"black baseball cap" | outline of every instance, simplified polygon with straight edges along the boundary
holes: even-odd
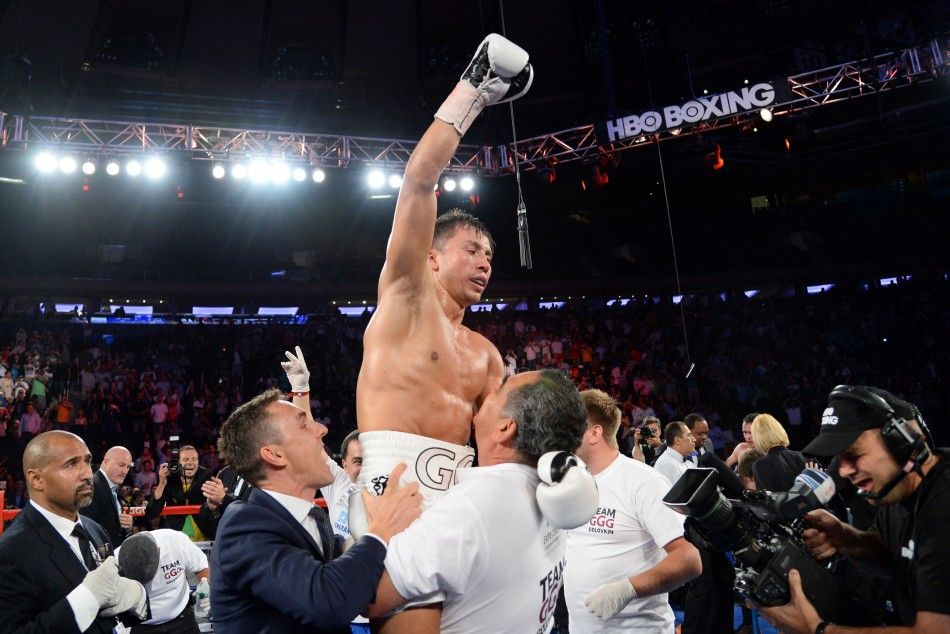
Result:
[[[864,431],[883,427],[891,418],[882,402],[879,406],[874,405],[876,397],[880,398],[900,419],[911,420],[916,418],[916,408],[911,404],[896,397],[887,391],[871,386],[838,386],[829,394],[828,407],[823,411],[819,435],[803,449],[803,453],[818,456],[831,456],[839,454],[848,449]]]

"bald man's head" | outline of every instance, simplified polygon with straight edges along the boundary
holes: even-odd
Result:
[[[23,469],[24,473],[31,469],[38,470],[42,470],[49,463],[51,456],[50,448],[51,444],[71,440],[80,442],[85,446],[84,442],[80,437],[73,433],[60,430],[55,430],[39,434],[29,441],[24,450],[23,459]]]
[[[106,476],[110,483],[114,485],[120,485],[124,482],[132,463],[132,456],[129,450],[121,446],[114,446],[107,451],[101,463],[100,468]]]
[[[50,431],[39,435],[30,441],[24,451],[23,464],[31,499],[40,506],[67,519],[75,520],[79,509],[90,504],[92,497],[91,455],[83,440],[74,434],[63,431]]]

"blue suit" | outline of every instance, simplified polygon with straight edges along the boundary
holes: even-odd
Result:
[[[247,501],[238,500],[229,505],[220,521],[211,556],[212,614],[215,634],[286,632],[349,632],[348,625],[373,599],[384,569],[386,547],[373,537],[363,537],[343,555],[327,563],[312,537],[296,519],[270,495],[259,489],[253,489]]]

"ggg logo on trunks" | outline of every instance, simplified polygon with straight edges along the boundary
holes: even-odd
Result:
[[[456,452],[444,447],[431,447],[422,451],[417,458],[415,467],[417,478],[421,486],[437,491],[445,491],[453,484],[457,482],[456,469],[471,466],[474,458],[469,454],[460,455]]]

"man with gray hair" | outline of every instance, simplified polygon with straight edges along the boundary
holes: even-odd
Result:
[[[586,427],[586,408],[574,384],[559,371],[543,370],[513,375],[486,399],[473,420],[479,466],[457,470],[458,483],[430,507],[406,531],[392,539],[386,559],[386,571],[369,616],[379,616],[409,601],[424,605],[442,601],[441,622],[426,623],[423,631],[439,631],[443,633],[550,632],[564,570],[564,535],[560,528],[572,528],[587,522],[596,510],[597,490],[592,476],[572,452],[580,443]]]

